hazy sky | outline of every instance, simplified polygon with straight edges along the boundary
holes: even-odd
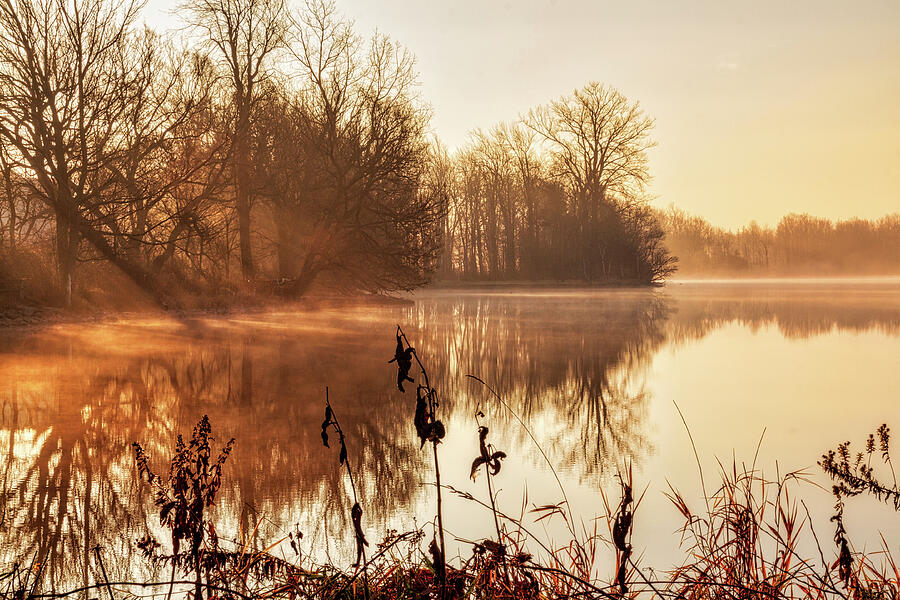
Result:
[[[447,0],[338,0],[339,10],[356,21],[357,31],[366,35],[377,29],[406,45],[417,57],[423,97],[433,106],[433,132],[452,149],[464,144],[472,127],[487,128],[594,80],[614,86],[657,119],[650,167],[654,177],[649,190],[660,206],[672,204],[731,228],[755,219],[772,225],[787,212],[798,211],[834,218],[855,216],[874,217],[900,210],[900,0],[681,1]],[[168,2],[150,0],[148,18],[152,24]]]

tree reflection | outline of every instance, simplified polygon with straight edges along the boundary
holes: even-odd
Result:
[[[228,465],[216,518],[223,543],[258,533],[252,542],[261,550],[297,526],[307,534],[304,543],[348,556],[351,541],[346,484],[319,440],[325,388],[328,384],[360,473],[360,498],[374,540],[389,526],[412,527],[410,514],[425,501],[428,463],[418,444],[412,420],[414,400],[397,392],[391,365],[395,325],[401,322],[429,370],[451,433],[492,402],[485,388],[464,376],[470,372],[488,381],[518,415],[531,424],[553,463],[584,483],[595,484],[627,459],[638,463],[653,449],[647,426],[650,399],[647,378],[649,364],[662,347],[698,339],[732,321],[751,329],[774,327],[786,337],[799,338],[835,331],[900,333],[900,310],[889,290],[869,289],[837,297],[812,287],[788,293],[723,286],[703,286],[684,289],[532,294],[428,293],[411,305],[309,310],[225,318],[76,325],[3,334],[0,357],[0,564],[39,562],[43,589],[60,589],[99,579],[91,548],[100,545],[110,577],[153,576],[150,566],[135,558],[134,540],[149,530],[159,537],[158,518],[135,474],[130,442],[141,441],[155,469],[164,468],[178,433],[185,433],[204,414],[209,414],[217,435],[238,440]],[[492,415],[492,429],[507,449],[542,465],[527,433],[499,408]]]
[[[490,400],[487,392],[463,377],[470,372],[490,381],[507,403],[526,421],[541,421],[540,442],[553,449],[550,460],[571,467],[580,478],[596,480],[608,465],[627,458],[638,461],[649,447],[644,426],[647,396],[642,382],[653,351],[664,341],[664,326],[672,308],[666,295],[651,290],[599,296],[552,296],[537,302],[531,296],[482,296],[463,298],[448,296],[418,304],[409,317],[416,325],[420,355],[431,357],[438,389],[445,389],[451,411],[470,414]],[[536,462],[541,457],[509,415],[499,415],[505,418],[505,436],[516,439],[521,450],[529,453]]]
[[[854,333],[875,332],[891,335],[900,334],[900,306],[897,301],[899,291],[895,284],[874,282],[837,286],[826,283],[805,283],[792,286],[775,283],[767,284],[721,283],[676,287],[669,293],[678,310],[678,315],[667,324],[666,338],[676,343],[699,339],[728,323],[738,323],[754,332],[765,327],[774,327],[785,337],[791,339],[804,339],[837,331]]]

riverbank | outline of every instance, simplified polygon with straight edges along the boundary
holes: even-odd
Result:
[[[66,308],[20,303],[10,303],[0,304],[0,330],[71,323],[112,322],[151,317],[167,317],[178,320],[209,316],[225,316],[243,314],[258,314],[274,310],[281,311],[300,311],[347,307],[405,305],[413,303],[409,298],[375,295],[313,294],[298,300],[284,300],[275,298],[247,297],[230,304],[220,303],[188,308],[162,308],[148,304],[132,308],[115,308],[93,305],[82,302],[71,308]]]
[[[503,280],[499,281],[479,280],[442,280],[433,282],[421,289],[432,290],[465,290],[519,289],[536,288],[540,289],[553,288],[576,289],[591,289],[646,288],[663,287],[666,283],[648,283],[636,280],[587,281],[583,280]]]
[[[130,289],[126,299],[113,299],[108,291],[102,292],[96,289],[75,298],[71,308],[32,301],[15,294],[0,298],[0,329],[64,323],[101,322],[148,317],[169,316],[176,319],[210,315],[229,315],[277,310],[312,310],[325,308],[396,305],[407,305],[413,302],[409,297],[417,291],[473,293],[558,289],[649,289],[663,287],[665,284],[648,284],[637,281],[588,282],[575,280],[507,281],[457,281],[444,280],[435,282],[411,292],[400,292],[395,295],[369,294],[347,294],[318,290],[306,294],[298,299],[287,299],[277,295],[246,292],[223,295],[187,298],[177,306],[161,306]]]

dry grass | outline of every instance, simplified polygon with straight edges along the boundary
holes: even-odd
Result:
[[[823,456],[820,465],[835,482],[834,542],[821,543],[797,488],[808,482],[805,473],[795,472],[769,479],[753,466],[719,465],[718,485],[708,494],[699,461],[703,494],[697,506],[672,487],[666,494],[681,518],[681,560],[674,569],[656,570],[641,565],[631,535],[640,519],[641,496],[635,498],[633,475],[628,465],[619,473],[617,494],[601,491],[603,513],[588,526],[575,520],[560,482],[560,503],[527,509],[527,499],[516,516],[498,510],[492,485],[505,455],[487,442],[488,429],[482,424],[473,440],[473,476],[484,468],[488,501],[440,483],[437,458],[444,427],[436,417],[437,396],[417,355],[398,326],[397,339],[398,387],[408,380],[413,357],[420,368],[414,426],[423,444],[432,442],[439,512],[441,490],[472,502],[472,509],[491,511],[497,537],[472,544],[467,557],[444,564],[442,515],[430,540],[422,529],[390,533],[367,554],[361,523],[362,511],[355,493],[359,475],[352,470],[343,431],[328,396],[321,437],[328,447],[328,434],[337,435],[340,465],[346,468],[353,499],[352,530],[346,534],[356,542],[357,560],[349,572],[329,564],[317,564],[297,550],[302,534],[291,532],[267,546],[256,539],[258,528],[242,534],[240,544],[219,540],[205,510],[214,504],[231,441],[216,458],[211,448],[211,426],[204,416],[187,444],[179,438],[167,481],[151,472],[141,446],[135,444],[137,473],[151,485],[162,523],[172,532],[168,552],[152,537],[140,542],[145,560],[172,567],[170,582],[103,582],[62,593],[39,594],[41,565],[36,558],[0,575],[0,598],[16,599],[69,596],[123,598],[149,595],[206,599],[286,598],[344,599],[495,598],[499,599],[652,598],[706,599],[845,598],[853,600],[900,597],[900,572],[886,542],[880,552],[855,553],[842,516],[847,499],[868,494],[900,510],[900,495],[890,457],[890,430],[884,425],[866,441],[864,452],[853,455],[848,441]],[[532,533],[531,526],[545,520],[562,520],[569,539],[549,542]],[[274,549],[287,541],[297,553],[292,561],[274,556]],[[474,376],[509,410],[503,399],[481,379]],[[102,557],[99,548],[93,552],[102,572]]]

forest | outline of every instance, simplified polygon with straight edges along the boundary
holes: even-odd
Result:
[[[0,276],[4,293],[44,303],[96,302],[108,290],[133,290],[159,304],[174,305],[188,298],[224,299],[244,295],[300,297],[313,286],[372,293],[414,289],[436,277],[529,277],[652,282],[670,273],[673,260],[662,247],[662,232],[640,193],[649,175],[645,156],[653,121],[614,89],[593,82],[571,96],[536,109],[522,122],[475,135],[473,145],[451,156],[429,132],[430,109],[419,93],[414,57],[404,47],[380,34],[362,38],[331,2],[312,0],[295,11],[281,0],[186,2],[177,11],[187,33],[179,35],[138,27],[141,3],[26,1],[8,0],[0,8],[0,249]]]
[[[3,177],[3,260],[6,279],[29,280],[30,292],[71,304],[73,297],[114,274],[164,304],[183,296],[223,295],[259,291],[301,296],[315,280],[366,291],[409,289],[425,282],[437,257],[439,223],[447,208],[427,179],[432,157],[427,139],[428,109],[417,95],[413,58],[405,49],[380,34],[364,41],[328,2],[311,2],[294,12],[281,0],[192,2],[178,9],[188,33],[181,37],[137,27],[141,3],[94,0],[74,2],[39,1],[3,2],[0,8],[0,130]]]
[[[176,32],[158,32],[141,25],[141,2],[3,0],[0,4],[0,294],[8,301],[61,306],[104,304],[112,297],[138,298],[162,306],[209,306],[270,297],[299,298],[313,289],[381,294],[414,289],[433,281],[528,280],[631,284],[658,284],[674,273],[679,259],[683,273],[701,269],[794,270],[795,260],[814,271],[825,261],[837,271],[855,269],[857,256],[879,256],[896,272],[898,235],[896,216],[875,224],[850,222],[834,226],[788,216],[775,232],[752,227],[732,235],[679,213],[654,210],[645,189],[651,175],[647,158],[654,122],[639,105],[608,85],[594,82],[487,131],[473,130],[469,143],[451,153],[431,132],[431,108],[421,94],[414,56],[400,44],[379,33],[366,38],[327,0],[310,0],[297,9],[280,0],[188,0],[175,11],[183,26]],[[823,252],[841,253],[838,262],[820,259]]]
[[[650,135],[654,123],[639,106],[608,86],[592,83],[571,95],[534,109],[520,121],[473,133],[470,144],[444,163],[445,179],[450,180],[450,207],[444,230],[442,276],[469,279],[515,279],[647,282],[659,282],[675,271],[675,259],[664,246],[664,233],[643,191],[650,176],[646,152],[653,144]]]

